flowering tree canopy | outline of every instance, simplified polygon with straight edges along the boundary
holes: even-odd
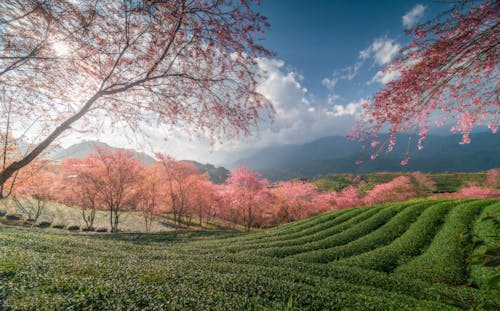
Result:
[[[257,92],[257,58],[270,54],[256,42],[255,36],[269,27],[266,18],[253,11],[253,0],[231,1],[208,0],[140,1],[27,1],[18,0],[0,3],[0,87],[6,91],[4,100],[12,102],[10,118],[11,132],[39,131],[30,137],[42,137],[26,155],[17,159],[0,172],[0,185],[35,158],[67,129],[87,130],[100,124],[98,116],[105,116],[115,122],[126,125],[135,132],[139,132],[142,124],[183,125],[183,129],[202,131],[214,139],[247,134],[260,118],[270,115],[272,108],[268,100]],[[0,126],[2,132],[7,122],[2,115]],[[78,120],[85,120],[84,126],[78,125]]]
[[[409,31],[415,38],[388,67],[383,70],[395,73],[398,77],[377,93],[372,101],[366,101],[364,105],[365,116],[353,131],[352,137],[363,140],[373,138],[372,147],[379,145],[378,137],[381,131],[389,131],[390,135],[387,145],[382,145],[378,152],[385,147],[391,151],[395,143],[397,133],[414,131],[419,134],[418,148],[422,149],[422,144],[427,134],[430,122],[437,116],[436,126],[443,125],[449,120],[455,123],[451,130],[463,134],[462,143],[470,143],[469,133],[477,125],[487,124],[493,133],[497,132],[500,116],[500,105],[498,99],[498,45],[500,41],[500,4],[496,1],[485,1],[479,5],[474,1],[460,1],[451,10],[442,14],[432,21],[418,25]]]

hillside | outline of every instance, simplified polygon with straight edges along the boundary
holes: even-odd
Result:
[[[67,148],[59,148],[51,152],[48,156],[51,160],[60,161],[66,158],[83,158],[95,153],[95,148],[102,148],[116,150],[125,150],[131,152],[135,158],[139,160],[143,163],[148,164],[152,163],[156,160],[150,156],[148,154],[129,149],[111,147],[108,144],[97,141],[85,141],[70,146]]]
[[[483,171],[491,168],[500,167],[500,136],[485,132],[471,134],[471,143],[467,145],[460,145],[461,135],[449,135],[445,136],[429,135],[424,142],[424,148],[421,152],[417,150],[416,143],[413,139],[409,152],[410,156],[410,162],[405,166],[400,165],[408,146],[408,137],[403,135],[397,136],[397,143],[393,152],[387,154],[383,152],[376,160],[369,160],[370,155],[375,151],[368,146],[368,151],[361,155],[361,143],[341,136],[330,136],[319,139],[306,144],[275,146],[258,151],[252,155],[233,163],[233,166],[244,165],[261,172],[263,176],[272,180],[285,180],[300,177],[312,178],[331,173],[351,173],[359,175],[367,173],[384,171],[403,172],[417,171],[426,172],[464,172]],[[363,164],[357,165],[355,161],[359,158],[363,159]],[[387,137],[382,137],[379,141],[383,141]]]
[[[406,202],[335,211],[264,231],[246,234],[216,232],[184,231],[161,234],[73,234],[0,226],[0,309],[20,310],[43,309],[49,306],[55,309],[98,309],[235,310],[449,310],[471,309],[498,310],[499,306],[492,293],[486,289],[486,281],[493,272],[491,268],[467,265],[463,247],[472,234],[490,243],[494,225],[480,219],[500,214],[500,200],[415,200]],[[482,249],[472,249],[467,252],[477,253]]]

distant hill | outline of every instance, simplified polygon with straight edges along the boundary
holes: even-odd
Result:
[[[73,158],[83,158],[95,153],[95,147],[107,148],[115,150],[125,150],[131,152],[134,156],[137,159],[143,163],[148,164],[155,162],[155,159],[147,154],[130,149],[118,148],[112,147],[104,143],[96,141],[85,141],[72,145],[67,148],[59,148],[53,151],[47,156],[51,159],[57,161],[72,157]]]
[[[392,153],[383,153],[376,160],[370,160],[370,155],[376,150],[369,148],[362,156],[360,142],[350,140],[341,136],[329,136],[305,144],[276,146],[263,149],[248,157],[233,163],[234,166],[245,165],[260,172],[263,176],[272,180],[281,180],[302,177],[312,178],[331,173],[351,173],[359,175],[365,173],[385,171],[393,171],[403,172],[407,171],[440,172],[452,171],[461,172],[483,171],[495,167],[500,167],[500,136],[485,132],[471,134],[471,143],[467,145],[460,145],[461,135],[442,136],[438,135],[429,135],[424,143],[424,150],[418,151],[414,139],[410,144],[409,154],[410,158],[409,164],[403,167],[400,163],[408,149],[408,136],[401,135],[397,137],[397,144]],[[364,160],[362,164],[356,166],[355,161],[360,158]]]
[[[220,184],[224,183],[227,179],[229,175],[230,171],[223,167],[215,167],[214,165],[210,164],[203,164],[195,161],[191,161],[187,160],[184,162],[188,162],[194,164],[202,174],[207,172],[210,178],[213,183]]]
[[[145,164],[150,164],[155,162],[155,159],[147,154],[130,149],[116,148],[101,142],[95,141],[85,141],[72,145],[67,148],[57,148],[47,155],[49,158],[55,161],[60,161],[66,158],[83,158],[94,153],[96,147],[108,148],[115,150],[124,150],[132,152],[135,158]],[[229,171],[223,167],[216,167],[211,164],[204,164],[194,161],[185,161],[195,165],[202,174],[207,172],[213,183],[224,183],[229,175]]]

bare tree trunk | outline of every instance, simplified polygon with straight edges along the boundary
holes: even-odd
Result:
[[[117,207],[115,210],[114,221],[114,232],[118,232],[119,215],[119,211]]]
[[[34,217],[34,221],[37,222],[42,213],[45,208],[45,203],[46,203],[42,198],[38,197],[34,199],[37,201],[37,205]]]
[[[7,161],[7,154],[9,138],[10,126],[10,120],[12,108],[12,101],[10,98],[6,114],[7,112],[6,128],[3,147],[2,162],[2,171],[4,171],[6,167]],[[6,183],[1,183],[0,186],[0,199],[4,198],[4,184]]]
[[[86,224],[87,229],[89,229],[93,228],[93,224],[95,219],[95,215],[96,213],[95,209],[91,209],[90,214],[88,215],[86,215],[86,208],[82,208],[82,217]]]
[[[143,214],[143,215],[145,222],[145,226],[146,232],[150,232],[151,230],[153,217],[153,213],[148,211],[144,211]]]
[[[111,206],[110,209],[110,220],[111,232],[113,232],[113,233],[118,231],[118,221],[119,217],[118,212],[118,208]]]

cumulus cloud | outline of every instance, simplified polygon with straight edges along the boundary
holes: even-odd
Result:
[[[426,7],[420,4],[417,4],[409,11],[402,17],[402,23],[406,28],[410,28],[414,26],[422,17],[423,16],[426,9]]]
[[[398,79],[400,76],[400,72],[395,70],[387,70],[386,72],[380,71],[378,71],[375,75],[367,84],[371,84],[375,82],[381,83],[385,85],[394,80]]]
[[[300,77],[295,71],[285,71],[283,62],[273,59],[259,59],[260,70],[267,72],[266,78],[259,87],[258,91],[267,97],[274,105],[276,113],[274,122],[267,126],[261,126],[256,135],[237,147],[252,146],[266,146],[278,143],[297,143],[306,142],[323,136],[337,134],[347,134],[356,117],[357,111],[354,104],[347,105],[345,109],[342,105],[322,106],[309,100],[308,90],[301,85]],[[331,81],[324,81],[323,84],[335,84]]]
[[[240,157],[253,152],[260,148],[278,144],[292,144],[308,142],[318,138],[330,135],[345,135],[349,133],[359,113],[359,102],[350,103],[345,106],[329,104],[320,105],[313,100],[308,91],[301,82],[303,78],[298,72],[286,69],[283,60],[262,58],[258,60],[258,66],[264,78],[257,89],[272,102],[276,112],[274,121],[259,124],[250,137],[213,144],[203,135],[192,137],[181,127],[167,127],[151,125],[143,125],[142,130],[144,136],[133,136],[138,134],[126,130],[125,126],[118,126],[110,127],[105,124],[99,133],[74,133],[62,139],[63,145],[68,146],[77,141],[86,140],[99,140],[116,147],[133,148],[152,154],[156,152],[167,153],[179,159],[186,159],[213,163],[217,165],[228,165]]]
[[[389,38],[385,37],[383,38],[379,38],[375,39],[371,45],[367,48],[361,51],[359,55],[359,59],[367,59],[373,56],[375,64],[380,65],[385,65],[389,63],[397,54],[401,48],[400,44]]]
[[[353,102],[346,105],[347,106],[339,105],[334,105],[332,110],[327,113],[329,114],[336,117],[345,116],[354,116],[358,114],[362,103],[365,99],[362,99],[357,102]]]

